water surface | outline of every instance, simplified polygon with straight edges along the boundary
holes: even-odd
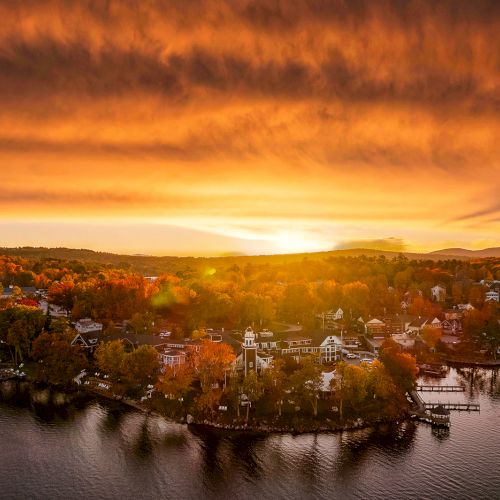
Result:
[[[68,405],[61,407],[33,403],[29,394],[21,393],[10,385],[3,385],[0,398],[0,498],[95,499],[164,498],[173,499],[224,498],[230,499],[323,498],[411,498],[500,499],[500,377],[498,371],[476,369],[459,372],[451,370],[447,379],[436,383],[466,383],[467,393],[449,394],[421,393],[426,401],[470,400],[481,404],[481,413],[452,413],[450,433],[435,433],[428,424],[413,422],[337,434],[277,435],[264,436],[215,432],[196,433],[181,425],[104,402],[92,400],[78,406]]]

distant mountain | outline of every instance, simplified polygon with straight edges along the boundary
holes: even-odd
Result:
[[[429,255],[441,255],[462,257],[471,258],[499,257],[500,257],[500,247],[492,247],[480,250],[470,250],[462,248],[448,248],[435,251],[429,253]]]

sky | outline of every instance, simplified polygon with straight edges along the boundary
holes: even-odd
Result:
[[[421,251],[458,246],[474,249],[500,245],[500,3],[496,0],[415,0],[179,1],[0,0],[0,246],[61,246],[158,255],[199,255],[284,253],[358,247]]]

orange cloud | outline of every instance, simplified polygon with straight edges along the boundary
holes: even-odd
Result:
[[[304,239],[328,249],[341,241],[402,237],[411,248],[425,248],[446,240],[468,245],[498,244],[500,213],[495,201],[500,188],[499,111],[498,1],[332,1],[152,2],[47,0],[18,3],[0,2],[0,160],[2,171],[0,202],[2,221],[80,220],[153,221],[245,239]]]

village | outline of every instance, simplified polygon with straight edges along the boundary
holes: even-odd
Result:
[[[36,307],[47,325],[50,321],[64,333],[70,345],[84,353],[83,368],[73,376],[69,385],[110,398],[121,400],[146,411],[157,410],[181,421],[198,422],[230,428],[248,428],[252,403],[261,411],[253,419],[253,426],[279,429],[289,429],[282,415],[288,413],[288,422],[293,420],[295,427],[309,429],[311,417],[304,416],[304,405],[311,408],[314,421],[322,415],[320,428],[337,428],[345,423],[341,407],[350,407],[348,425],[358,426],[370,418],[398,418],[410,409],[423,420],[444,425],[449,425],[446,408],[428,409],[414,390],[417,373],[438,377],[446,375],[448,361],[471,362],[493,366],[500,351],[498,344],[498,322],[473,340],[464,335],[464,324],[476,308],[470,303],[450,304],[445,285],[435,284],[428,292],[431,298],[432,315],[411,315],[412,304],[421,300],[422,293],[403,295],[398,313],[354,317],[351,310],[347,313],[340,307],[317,313],[307,325],[273,321],[264,326],[249,325],[243,329],[204,326],[197,328],[189,337],[180,337],[173,322],[160,318],[146,318],[138,329],[134,320],[125,319],[107,324],[87,317],[73,320],[68,310],[46,289],[10,286],[4,289],[0,299],[12,307]],[[399,373],[389,374],[384,365],[384,349],[392,355],[400,365],[395,369],[405,371],[407,379],[393,390],[389,398],[393,407],[387,412],[388,401],[367,413],[366,397],[354,394],[359,383],[365,393],[376,371],[382,369],[396,380]],[[141,366],[135,376],[139,380],[124,382],[127,377],[121,368],[116,368],[116,361],[131,353],[147,355],[149,367]],[[478,286],[483,287],[485,307],[498,307],[500,280],[483,280]],[[24,372],[11,368],[4,372],[5,379],[25,376]],[[275,390],[273,408],[264,410],[264,394],[271,395]],[[38,363],[50,362],[44,353],[38,353]],[[373,385],[370,389],[376,399],[378,389]],[[157,278],[149,275],[147,282],[154,284]],[[281,379],[279,391],[271,386]],[[32,351],[38,352],[40,348],[35,340]],[[349,402],[338,398],[342,390]],[[209,401],[197,406],[203,395]],[[240,417],[240,408],[245,408],[246,416]],[[203,381],[203,368],[208,378]],[[50,382],[50,376],[41,379]]]

